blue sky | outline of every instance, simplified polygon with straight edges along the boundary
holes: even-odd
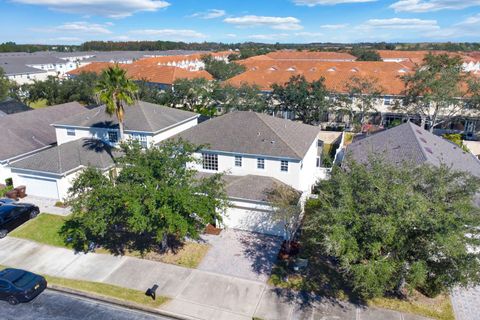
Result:
[[[90,40],[178,40],[190,42],[209,41],[236,42],[250,41],[267,42],[293,42],[297,43],[321,42],[401,41],[408,42],[431,41],[480,41],[480,0],[202,0],[0,0],[0,42],[13,41],[20,43],[74,44]]]

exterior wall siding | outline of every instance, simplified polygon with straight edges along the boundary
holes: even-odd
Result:
[[[298,161],[289,160],[288,165],[288,172],[281,172],[281,160],[286,160],[288,159],[270,158],[265,156],[237,155],[242,156],[242,167],[235,167],[235,154],[228,154],[217,152],[212,152],[218,154],[218,171],[204,170],[202,163],[193,164],[193,167],[200,172],[222,172],[229,175],[235,175],[239,176],[248,175],[255,175],[275,178],[284,183],[300,190],[302,184],[300,181],[300,169],[301,163]],[[265,169],[257,169],[257,158],[261,158],[265,159]],[[203,155],[196,153],[196,157],[201,160]]]

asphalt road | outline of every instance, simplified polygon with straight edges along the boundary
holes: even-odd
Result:
[[[31,302],[12,306],[4,301],[0,301],[0,319],[5,320],[102,320],[173,320],[171,318],[156,316],[98,302],[52,291],[46,290]]]

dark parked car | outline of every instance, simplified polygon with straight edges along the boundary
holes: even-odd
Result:
[[[30,301],[44,291],[47,286],[47,282],[44,277],[24,270],[8,268],[0,271],[0,299],[8,301],[11,305],[15,305],[21,302],[26,302]]]
[[[23,203],[11,203],[9,204],[4,204],[0,205],[0,239],[5,237],[9,232],[22,224],[30,219],[35,218],[39,213],[39,208],[33,204]]]

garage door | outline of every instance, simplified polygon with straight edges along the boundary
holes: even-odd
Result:
[[[273,222],[271,218],[272,213],[265,210],[257,210],[248,208],[236,207],[229,207],[223,218],[223,224],[229,228],[255,232],[271,235],[280,236],[284,237],[283,225],[277,222]]]
[[[55,199],[59,199],[58,193],[57,182],[56,180],[48,179],[37,177],[18,175],[18,180],[14,181],[16,186],[21,185],[25,185],[26,189],[27,195],[31,195],[35,196]]]

